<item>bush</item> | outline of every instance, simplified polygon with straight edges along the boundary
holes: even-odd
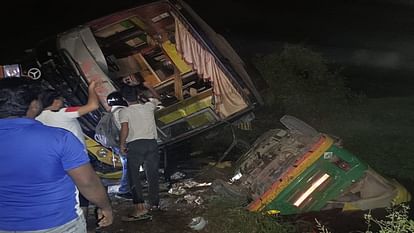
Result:
[[[378,233],[405,233],[414,232],[414,221],[409,218],[409,206],[405,204],[400,204],[386,209],[388,214],[385,217],[385,219],[379,219],[375,218],[371,215],[371,211],[364,215],[364,219],[366,220],[367,224],[367,230],[363,233],[374,233],[373,228]],[[315,218],[317,230],[321,233],[331,233],[329,230],[316,219]]]
[[[338,71],[330,71],[328,68],[328,62],[319,54],[301,46],[297,45],[286,45],[280,54],[272,54],[260,58],[256,58],[254,62],[260,72],[268,83],[269,88],[265,94],[265,101],[268,108],[275,109],[282,109],[283,113],[294,115],[303,119],[311,120],[320,118],[320,116],[329,114],[331,112],[341,111],[345,112],[344,108],[355,96],[345,84],[345,78],[340,75]]]
[[[372,216],[370,212],[364,216],[364,217],[367,222],[368,228],[366,233],[373,233],[370,228],[372,224],[379,228],[378,233],[403,233],[414,232],[414,221],[409,219],[409,205],[401,204],[387,209],[388,214],[386,215],[384,220],[377,219]]]

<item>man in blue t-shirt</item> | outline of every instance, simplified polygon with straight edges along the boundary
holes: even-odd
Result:
[[[28,81],[17,78],[13,80],[0,80],[0,146],[1,150],[0,157],[0,233],[20,231],[53,232],[65,232],[86,233],[86,223],[79,206],[79,202],[77,196],[78,190],[89,200],[99,207],[99,226],[109,226],[113,220],[112,209],[105,189],[89,163],[89,160],[83,145],[72,133],[64,129],[46,126],[32,118],[38,114],[41,108],[31,91],[37,90],[35,81]]]

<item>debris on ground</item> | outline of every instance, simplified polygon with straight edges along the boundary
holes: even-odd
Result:
[[[200,231],[201,230],[207,225],[208,221],[207,221],[202,217],[194,217],[196,218],[192,218],[192,220],[189,225],[190,228],[194,230]]]
[[[170,179],[173,181],[179,180],[184,178],[185,177],[187,176],[183,173],[178,171],[176,172],[170,176]]]
[[[232,167],[232,162],[230,161],[224,161],[222,162],[210,162],[209,165],[212,166],[219,168],[223,168],[221,169],[225,168]]]

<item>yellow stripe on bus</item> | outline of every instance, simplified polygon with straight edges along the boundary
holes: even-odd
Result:
[[[262,196],[258,198],[253,202],[249,204],[248,209],[251,211],[258,211],[262,210],[265,206],[277,197],[287,186],[305,170],[318,160],[323,153],[333,144],[333,140],[326,136],[322,136],[320,140],[304,155],[303,154],[302,159],[297,162],[287,170],[283,176],[274,183],[273,183],[271,188],[266,191]]]

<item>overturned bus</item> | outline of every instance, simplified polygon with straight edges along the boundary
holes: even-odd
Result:
[[[364,210],[388,207],[410,201],[412,196],[399,182],[394,179],[387,178],[379,174],[356,156],[342,147],[340,140],[327,134],[319,132],[302,121],[292,116],[286,115],[280,119],[286,129],[271,129],[260,136],[249,150],[239,160],[232,186],[226,186],[231,192],[247,199],[249,203],[247,207],[251,211],[262,211],[271,213],[294,214],[333,209],[340,209],[344,211],[355,210]]]
[[[119,176],[120,159],[108,149],[101,146],[94,138],[94,129],[103,112],[109,110],[106,101],[107,94],[120,89],[122,77],[136,73],[143,81],[151,84],[161,97],[162,107],[155,112],[160,146],[165,147],[175,144],[226,122],[236,122],[251,121],[252,111],[256,105],[261,103],[261,98],[247,71],[244,63],[223,37],[215,33],[184,1],[156,1],[122,11],[91,21],[59,34],[54,38],[42,42],[36,49],[36,57],[41,67],[43,80],[50,86],[62,92],[71,105],[79,105],[86,102],[88,81],[97,79],[103,81],[98,94],[102,105],[99,110],[84,117],[80,120],[84,131],[89,151],[98,162],[97,172],[104,177],[115,178]]]
[[[27,75],[40,80],[63,93],[70,105],[80,105],[86,103],[88,81],[98,79],[103,81],[99,94],[102,106],[99,110],[80,118],[92,164],[100,177],[117,180],[122,175],[122,167],[119,157],[93,139],[95,128],[103,112],[109,109],[106,103],[106,95],[120,88],[120,79],[127,75],[138,73],[143,80],[152,84],[160,95],[163,107],[156,111],[156,116],[160,147],[166,147],[178,143],[227,122],[244,122],[252,119],[252,111],[262,100],[243,62],[224,39],[210,28],[183,1],[156,1],[94,20],[69,30],[39,44],[36,50],[36,57],[41,68],[42,77],[37,70],[27,71]],[[242,193],[238,196],[247,196],[249,202],[248,209],[252,211],[273,211],[290,214],[338,208],[345,210],[378,208],[409,201],[411,197],[407,190],[396,181],[379,175],[365,163],[343,148],[329,135],[318,132],[295,118],[287,116],[281,120],[287,129],[273,129],[261,136],[246,154],[241,157],[236,176],[240,179],[233,183]],[[8,66],[3,69],[6,77],[21,74],[18,66]]]

